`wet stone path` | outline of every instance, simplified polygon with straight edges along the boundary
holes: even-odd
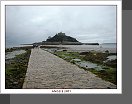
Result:
[[[96,77],[96,75],[91,73],[92,72],[86,71],[84,70],[75,65],[68,62],[50,53],[39,48],[36,48],[32,49],[30,57],[27,71],[25,79],[23,86],[24,89],[62,89],[66,88],[73,89],[103,89],[112,88],[116,88],[116,85],[113,84],[109,82],[105,81],[100,78]]]

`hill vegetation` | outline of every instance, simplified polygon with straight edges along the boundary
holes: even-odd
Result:
[[[65,42],[78,42],[75,38],[68,36],[64,35],[66,34],[61,32],[52,37],[50,37],[45,41],[50,42],[62,42],[60,43]]]

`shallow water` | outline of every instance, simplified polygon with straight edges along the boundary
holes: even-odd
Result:
[[[116,55],[112,55],[107,57],[108,59],[106,60],[113,60],[117,59],[117,56]]]
[[[17,55],[22,54],[26,52],[25,50],[16,50],[18,51],[7,52],[6,57],[6,59],[11,59],[15,57]]]
[[[94,63],[87,61],[79,61],[81,62],[77,61],[76,60],[75,64],[83,68],[90,69],[88,68],[92,68],[96,70],[105,70],[103,69],[102,68],[102,67]]]
[[[117,48],[117,44],[115,43],[104,43],[99,45],[102,46],[104,48]]]
[[[84,61],[80,61],[82,62],[75,62],[81,67],[90,68],[94,68],[98,66],[97,65],[93,63]]]

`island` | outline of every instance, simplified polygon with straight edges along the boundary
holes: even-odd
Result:
[[[68,36],[64,33],[62,32],[57,33],[55,36],[52,37],[50,35],[47,40],[46,38],[46,41],[38,42],[33,43],[33,45],[99,45],[99,43],[82,43],[77,40],[77,39],[70,36]]]

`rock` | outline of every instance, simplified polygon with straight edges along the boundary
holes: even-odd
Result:
[[[67,51],[68,50],[63,50],[63,52]]]
[[[71,62],[73,61],[77,62],[81,62],[81,60],[79,59],[72,59]]]
[[[13,82],[14,85],[15,83],[15,85],[19,83],[17,82]]]

